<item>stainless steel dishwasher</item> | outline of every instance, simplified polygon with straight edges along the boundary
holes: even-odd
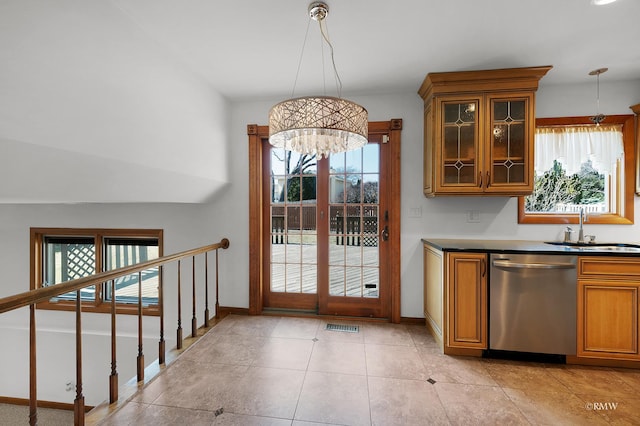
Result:
[[[576,351],[577,256],[528,254],[490,254],[490,262],[489,349],[547,354],[575,355]]]

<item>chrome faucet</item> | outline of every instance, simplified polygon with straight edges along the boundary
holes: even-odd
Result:
[[[585,218],[585,214],[583,206],[581,209],[580,207],[579,221],[579,225],[578,238],[577,242],[579,243],[583,243],[586,241],[584,240],[583,223]]]

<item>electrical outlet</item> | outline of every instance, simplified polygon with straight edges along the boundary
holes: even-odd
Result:
[[[467,222],[470,223],[479,223],[480,221],[480,212],[477,210],[467,210]]]

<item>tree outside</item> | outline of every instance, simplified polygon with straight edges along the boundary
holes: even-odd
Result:
[[[283,186],[278,196],[272,193],[272,199],[282,202],[286,201],[291,202],[295,202],[303,200],[316,200],[316,178],[315,173],[311,170],[316,164],[316,156],[304,154],[299,156],[295,162],[292,162],[292,151],[278,151],[274,150],[274,155],[284,163],[286,179],[286,186]],[[273,183],[275,178],[272,170],[271,174],[272,184],[272,191],[275,186]],[[302,192],[300,188],[302,181]],[[285,190],[287,195],[285,201]],[[280,152],[283,158],[279,157]]]
[[[370,181],[363,184],[361,180],[359,180],[354,184],[347,182],[346,185],[346,192],[345,203],[353,203],[376,204],[378,201],[378,182],[374,182]],[[339,199],[342,199],[343,193],[339,194]]]
[[[568,204],[581,205],[602,203],[605,199],[605,176],[594,169],[591,161],[585,162],[578,173],[568,176],[558,161],[554,160],[553,167],[541,176],[535,178],[533,193],[525,198],[525,211],[532,212],[555,212],[559,204]]]

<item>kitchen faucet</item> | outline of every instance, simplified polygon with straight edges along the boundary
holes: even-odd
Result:
[[[585,242],[584,238],[583,225],[584,220],[586,220],[584,209],[584,207],[580,207],[579,221],[579,225],[578,238],[577,242],[579,243],[583,243]]]

